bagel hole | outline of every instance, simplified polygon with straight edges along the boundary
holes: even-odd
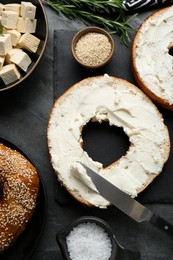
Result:
[[[128,149],[130,145],[128,136],[125,133],[122,128],[114,126],[110,126],[108,122],[102,122],[101,124],[97,122],[93,122],[91,120],[88,124],[83,127],[82,135],[83,141],[83,148],[93,160],[102,163],[104,168],[108,167],[111,164],[119,159],[126,154]]]
[[[173,56],[173,47],[172,45],[169,49],[168,54],[169,52],[169,55]]]

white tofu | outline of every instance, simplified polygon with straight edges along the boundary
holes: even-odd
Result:
[[[7,34],[2,34],[4,35],[0,36],[0,55],[6,55],[12,48],[12,46],[11,35]]]
[[[10,4],[5,4],[4,6],[4,10],[7,11],[13,11],[17,13],[19,17],[20,13],[20,11],[21,5],[16,3],[12,3]]]
[[[15,48],[22,49],[21,45],[20,47],[18,43],[17,42],[17,46],[16,44]]]
[[[0,16],[2,13],[3,10],[4,12],[4,6],[1,2],[0,5]]]
[[[0,56],[0,69],[1,69],[3,65],[5,60],[5,56]]]
[[[23,18],[25,18],[34,19],[36,14],[36,6],[34,5],[30,2],[21,2],[21,13],[20,13]]]
[[[13,48],[12,50],[8,52],[5,56],[5,64],[11,64],[11,61],[10,60],[13,55],[14,53],[15,55],[15,51],[19,49],[15,48]]]
[[[20,17],[19,16],[16,28],[18,32],[23,33],[35,33],[36,30],[37,20],[38,19],[34,19],[32,20],[28,18],[24,18]]]
[[[14,29],[10,30],[11,29],[7,30],[9,29],[3,29],[3,33],[8,34],[12,35],[11,36],[12,46],[14,46],[14,48],[17,44],[21,36],[21,33]]]
[[[26,72],[28,68],[32,61],[31,60],[27,53],[26,53],[20,49],[14,49],[10,58],[10,62],[15,64],[24,71]]]
[[[1,70],[0,71],[0,76],[6,85],[16,81],[16,80],[20,79],[21,75],[15,64],[9,64],[4,66],[3,66]]]
[[[28,51],[34,53],[36,52],[40,43],[40,39],[39,39],[35,36],[29,33],[26,33],[22,35],[19,40],[18,43],[19,46]]]
[[[12,11],[2,11],[2,18],[1,22],[4,27],[8,29],[15,29],[17,24],[18,18],[18,14],[16,12]]]

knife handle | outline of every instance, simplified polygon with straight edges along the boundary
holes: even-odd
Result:
[[[173,237],[173,225],[168,222],[160,217],[161,216],[158,216],[154,214],[149,221],[151,223],[159,228],[163,231],[165,231],[165,232]]]

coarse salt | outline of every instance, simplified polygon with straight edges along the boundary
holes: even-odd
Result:
[[[84,64],[93,66],[98,65],[104,62],[109,56],[111,52],[111,44],[107,36],[103,34],[99,33],[91,32],[92,33],[88,33],[80,38],[76,44],[75,52],[80,62],[84,63]]]
[[[95,223],[87,222],[88,223],[84,223],[80,224],[72,229],[72,230],[66,238],[67,247],[68,249],[69,255],[72,260],[107,260],[110,258],[112,250],[112,246],[110,238],[107,232],[100,226]]]

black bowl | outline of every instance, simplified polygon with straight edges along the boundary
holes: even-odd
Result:
[[[112,247],[112,251],[109,260],[116,260],[114,259],[121,260],[139,260],[140,258],[140,253],[136,251],[133,251],[128,249],[124,249],[119,243],[116,238],[112,229],[109,224],[105,221],[97,217],[93,216],[83,216],[74,221],[62,230],[58,232],[57,233],[56,238],[59,245],[61,249],[63,255],[65,259],[70,260],[71,260],[70,256],[69,255],[67,246],[66,242],[66,238],[73,228],[77,226],[82,223],[86,223],[91,222],[89,223],[94,223],[103,228],[108,235],[111,241]]]
[[[39,45],[38,49],[36,53],[28,53],[29,57],[31,58],[32,62],[29,67],[27,71],[25,72],[19,69],[19,70],[21,74],[21,78],[18,80],[7,85],[3,82],[1,78],[0,79],[0,92],[10,89],[18,85],[24,81],[33,71],[38,64],[43,54],[47,43],[48,37],[48,23],[46,13],[45,11],[41,0],[30,0],[31,4],[32,3],[37,7],[36,12],[36,17],[37,21],[36,32],[32,35],[34,35],[40,39],[41,41]],[[2,0],[1,2],[2,4],[17,3],[21,4],[21,1],[23,0]]]

